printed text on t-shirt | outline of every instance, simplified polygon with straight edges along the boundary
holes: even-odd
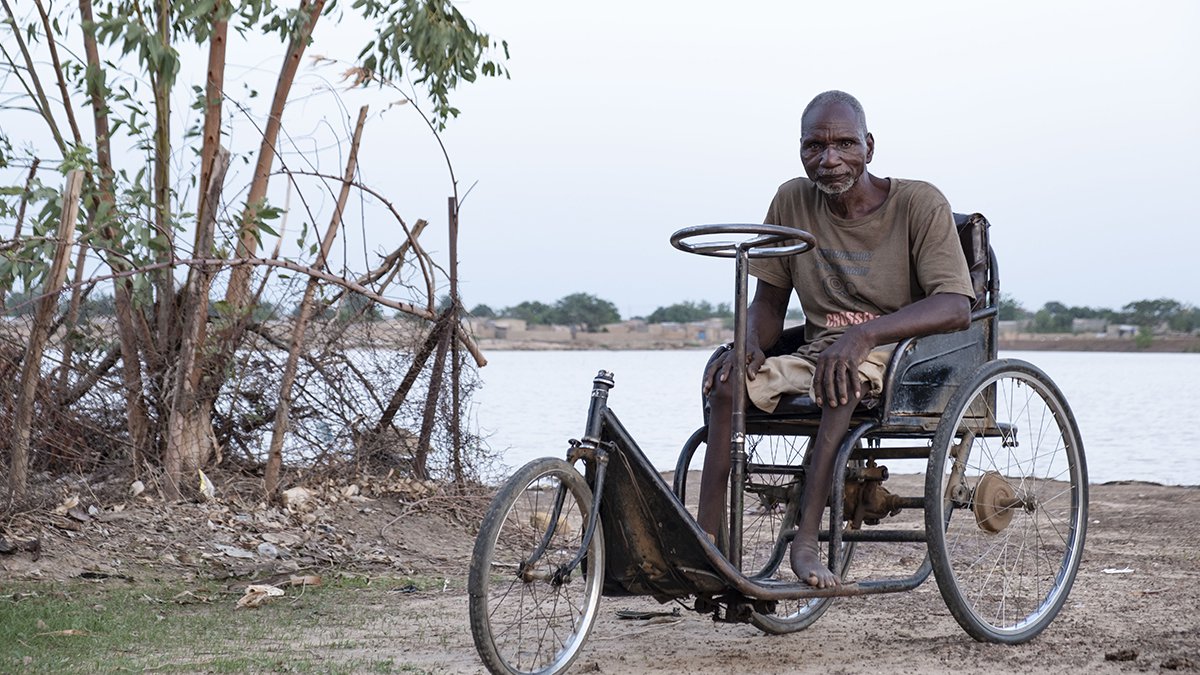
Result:
[[[861,324],[871,320],[877,318],[877,315],[870,312],[864,312],[844,311],[831,313],[826,315],[826,324],[828,328],[835,328]]]

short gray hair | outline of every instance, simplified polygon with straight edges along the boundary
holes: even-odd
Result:
[[[830,90],[821,93],[813,98],[803,111],[801,118],[801,126],[803,131],[804,121],[812,111],[825,105],[840,104],[849,107],[854,113],[864,135],[868,132],[868,128],[866,122],[865,113],[861,104],[855,97],[843,91],[837,90]]]

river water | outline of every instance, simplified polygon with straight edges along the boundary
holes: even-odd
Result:
[[[602,369],[614,372],[616,384],[608,402],[652,462],[661,470],[673,469],[681,445],[701,423],[699,377],[710,353],[706,350],[667,351],[490,351],[489,364],[479,372],[484,385],[475,393],[472,417],[489,445],[510,469],[538,456],[564,456],[567,439],[581,436],[594,375]],[[1200,485],[1200,450],[1193,425],[1200,423],[1200,354],[1081,352],[1001,352],[1001,357],[1025,359],[1043,370],[1059,385],[1080,426],[1091,483],[1138,479],[1169,485]],[[921,471],[921,466],[889,466],[894,471]]]

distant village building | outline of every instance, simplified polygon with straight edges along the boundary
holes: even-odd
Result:
[[[1088,319],[1080,318],[1073,318],[1071,330],[1073,334],[1089,333],[1099,335],[1106,334],[1108,323],[1107,319],[1097,318]]]
[[[1122,338],[1133,337],[1137,335],[1138,331],[1138,327],[1130,324],[1108,324],[1106,331],[1107,337]]]
[[[1002,320],[998,321],[998,337],[1002,339],[1011,339],[1016,338],[1019,334],[1031,332],[1032,319],[1020,319],[1018,320]]]

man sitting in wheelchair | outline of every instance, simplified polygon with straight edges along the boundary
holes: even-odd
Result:
[[[753,405],[769,414],[784,394],[808,394],[821,409],[790,559],[796,577],[818,588],[840,584],[838,577],[820,561],[818,545],[820,519],[829,495],[837,449],[848,429],[852,413],[864,396],[878,395],[894,343],[908,337],[966,329],[970,321],[970,304],[975,295],[949,203],[936,188],[925,182],[873,176],[866,170],[875,148],[860,102],[845,92],[827,91],[813,98],[801,117],[801,157],[807,176],[783,183],[771,203],[764,222],[807,230],[816,237],[817,249],[785,258],[752,259],[749,272],[758,280],[748,311],[746,392]],[[729,471],[733,387],[744,385],[729,381],[732,351],[726,351],[705,370],[703,388],[710,405],[709,429],[698,516],[700,527],[715,537],[720,526]],[[805,342],[795,353],[767,358],[764,353],[779,340],[792,288],[798,295],[806,317]]]

